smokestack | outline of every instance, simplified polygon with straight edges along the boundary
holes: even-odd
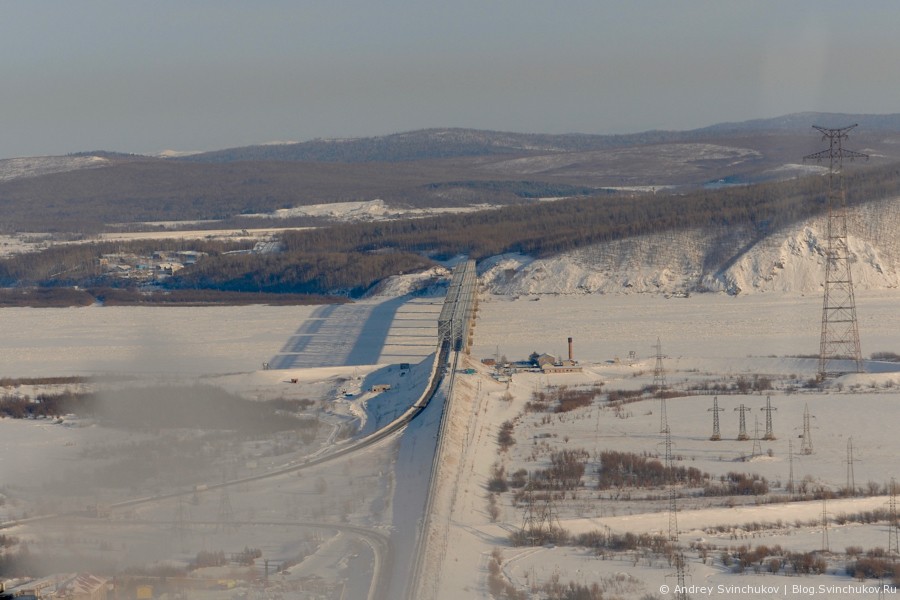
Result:
[[[574,361],[573,352],[573,339],[572,337],[568,337],[568,357],[569,361]]]

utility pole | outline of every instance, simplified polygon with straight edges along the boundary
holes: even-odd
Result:
[[[829,143],[829,148],[807,156],[803,160],[829,160],[829,187],[827,199],[827,218],[824,291],[818,373],[818,378],[821,382],[825,377],[837,375],[843,372],[832,363],[836,360],[852,360],[855,364],[855,372],[862,372],[861,353],[851,270],[850,250],[848,246],[846,194],[844,189],[842,167],[844,157],[852,160],[856,158],[868,159],[868,155],[842,148],[842,140],[848,138],[848,133],[856,124],[842,128],[832,129],[814,126]]]
[[[720,433],[719,412],[724,411],[724,409],[718,407],[717,396],[714,396],[713,405],[711,409],[706,410],[713,413],[713,433],[709,440],[714,441],[720,441],[721,439]]]
[[[828,532],[828,524],[826,504],[827,500],[823,496],[822,521],[823,526],[822,535],[822,550],[825,552],[830,552]]]

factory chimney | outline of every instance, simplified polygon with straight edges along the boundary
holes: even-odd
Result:
[[[573,339],[572,337],[568,337],[568,357],[569,361],[574,361],[573,350]]]

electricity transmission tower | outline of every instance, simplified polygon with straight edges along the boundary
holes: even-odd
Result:
[[[759,409],[766,412],[765,430],[765,434],[762,439],[770,441],[776,439],[774,435],[773,428],[772,412],[778,409],[771,406],[771,400],[770,396],[767,396],[767,400],[766,407]]]
[[[666,436],[665,441],[665,466],[667,473],[667,477],[669,484],[669,503],[668,526],[668,539],[677,542],[678,538],[677,513],[677,497],[674,460],[672,453],[672,444],[670,431],[667,427],[665,431]]]
[[[793,497],[794,487],[793,457],[793,451],[792,440],[789,439],[789,472],[788,485],[787,490]]]
[[[894,478],[892,478],[890,484],[889,517],[889,533],[888,554],[896,558],[900,553],[900,524],[898,524],[897,505],[896,483]]]
[[[542,503],[538,504],[534,494],[533,482],[529,479],[525,489],[526,508],[522,530],[522,535],[533,546],[541,545],[561,529],[557,512],[553,504],[552,493],[547,493]]]
[[[813,445],[811,435],[810,419],[811,419],[808,408],[808,404],[805,405],[803,420],[803,432],[800,453],[804,455],[811,455],[813,452]]]
[[[822,517],[822,522],[823,526],[822,533],[822,550],[827,553],[830,552],[829,540],[828,531],[828,523],[826,502],[828,501],[823,496]]]
[[[758,416],[755,416],[755,426],[754,441],[751,456],[754,457],[758,456],[762,454],[759,433],[759,423]]]
[[[709,440],[714,441],[721,441],[720,431],[719,414],[717,414],[725,410],[723,408],[719,408],[717,400],[717,396],[714,396],[713,407],[706,410],[713,413],[713,433]]]
[[[847,456],[846,460],[847,466],[847,476],[846,487],[850,496],[856,496],[855,483],[854,462],[852,437],[849,437],[847,444]]]
[[[868,155],[842,148],[842,140],[848,137],[847,132],[854,128],[855,124],[844,128],[832,129],[817,126],[813,127],[823,134],[823,140],[829,140],[829,148],[807,156],[803,160],[829,160],[829,187],[827,199],[827,220],[824,291],[818,374],[819,380],[839,374],[838,368],[832,365],[832,361],[840,359],[854,361],[856,373],[862,371],[861,355],[854,295],[851,274],[851,265],[847,233],[846,199],[842,171],[843,159],[868,158]]]
[[[231,504],[227,486],[222,486],[219,501],[218,516],[216,526],[217,530],[226,531],[238,529],[235,523],[233,508]]]
[[[665,371],[663,365],[663,357],[661,347],[660,339],[657,337],[657,343],[654,347],[656,351],[656,361],[654,371],[654,378],[653,385],[660,394],[660,433],[665,433],[668,427],[666,408],[666,402],[665,395],[661,393],[666,387],[666,380]]]
[[[188,518],[183,496],[179,496],[178,499],[173,527],[174,532],[178,537],[182,552],[185,551],[185,542]]]
[[[745,441],[750,439],[747,433],[746,428],[746,412],[749,412],[751,409],[747,407],[743,404],[733,410],[739,411],[740,415],[739,420],[739,434],[737,440],[741,441]]]
[[[685,557],[683,552],[679,551],[672,558],[676,570],[674,574],[668,574],[666,578],[674,576],[676,579],[676,586],[673,595],[674,600],[689,600],[690,597],[687,592],[688,588],[686,584],[687,568]]]

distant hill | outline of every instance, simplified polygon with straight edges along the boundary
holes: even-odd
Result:
[[[775,118],[750,120],[741,122],[722,123],[695,130],[691,133],[700,134],[719,134],[727,132],[780,132],[786,134],[797,134],[808,132],[813,125],[829,128],[840,128],[857,124],[856,134],[875,131],[884,132],[900,132],[900,113],[880,115],[809,112],[791,114]]]
[[[900,115],[845,115],[802,113],[771,119],[721,124],[686,132],[658,131],[612,136],[581,134],[526,134],[464,129],[430,129],[377,137],[244,147],[169,159],[104,152],[0,161],[0,203],[3,207],[2,231],[95,231],[113,224],[170,221],[226,220],[250,228],[246,215],[320,204],[381,200],[386,207],[445,208],[496,206],[534,202],[544,198],[605,195],[612,189],[624,193],[735,185],[790,179],[810,173],[817,166],[802,164],[802,157],[822,149],[822,141],[811,125],[841,126],[859,122],[847,145],[871,155],[870,167],[900,161]]]
[[[687,131],[665,131],[655,130],[625,135],[573,134],[530,134],[454,128],[444,129],[426,129],[375,137],[338,139],[319,139],[297,143],[247,146],[190,155],[176,159],[189,162],[217,162],[256,161],[391,162],[513,154],[534,154],[584,152],[653,144],[696,142],[728,134],[779,133],[792,135],[810,133],[811,126],[841,127],[856,123],[860,126],[858,132],[900,132],[900,114],[874,115],[806,112],[771,118],[719,124]]]

